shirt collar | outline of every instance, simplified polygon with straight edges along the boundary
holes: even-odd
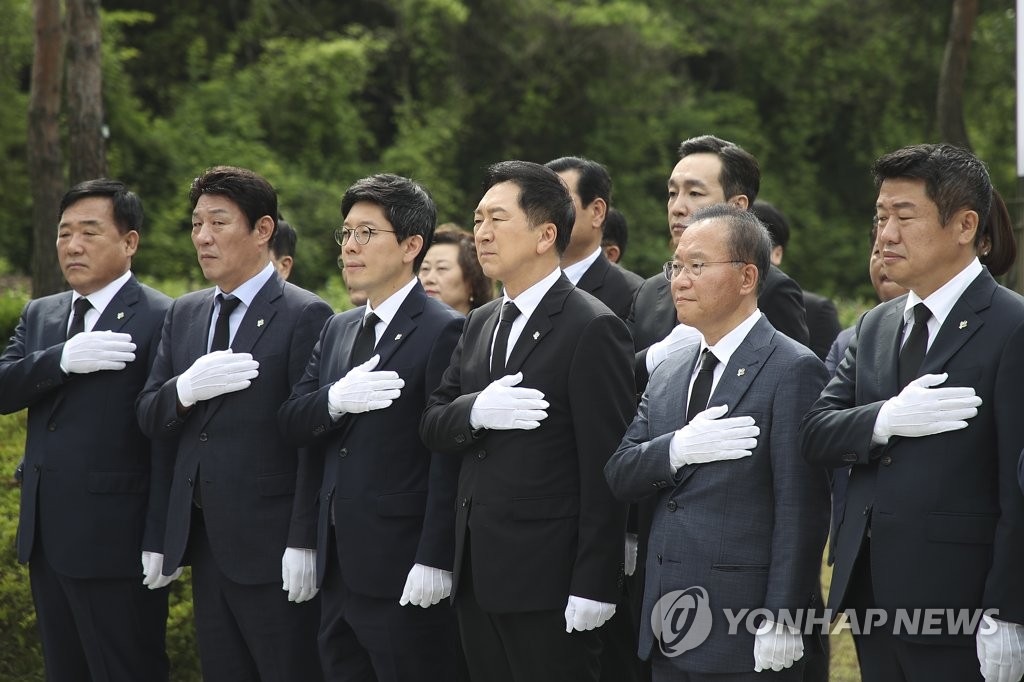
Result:
[[[723,369],[729,362],[732,356],[757,322],[761,318],[762,314],[759,309],[755,309],[748,317],[724,336],[713,346],[708,345],[702,335],[701,346],[701,352],[708,347],[718,360]]]
[[[513,301],[520,312],[520,316],[524,321],[528,319],[539,305],[542,299],[562,275],[562,271],[558,267],[549,274],[521,293],[514,299],[509,298],[507,292],[503,290],[503,294],[504,302]]]
[[[264,268],[254,276],[242,284],[229,294],[225,294],[218,285],[215,289],[216,294],[230,295],[240,299],[246,308],[250,307],[255,297],[266,283],[270,280],[276,270],[272,262],[268,262]]]
[[[102,314],[106,307],[117,293],[132,276],[132,272],[128,270],[119,277],[109,283],[101,289],[86,296],[92,307],[98,314]],[[72,304],[83,296],[73,291]]]
[[[598,259],[602,252],[601,246],[598,246],[595,251],[585,258],[578,262],[563,268],[563,271],[568,279],[576,286],[579,281],[592,264]]]
[[[976,257],[961,271],[941,287],[927,297],[923,301],[940,328],[956,303],[964,292],[984,269]],[[905,324],[909,326],[913,317],[913,309],[916,304],[922,302],[921,298],[911,290],[907,297],[903,314]]]
[[[419,281],[417,277],[413,276],[409,282],[382,302],[375,310],[367,302],[364,317],[372,313],[377,315],[378,319],[385,324],[385,328],[390,324],[404,301]]]

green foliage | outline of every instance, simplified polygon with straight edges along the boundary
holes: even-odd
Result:
[[[30,298],[29,285],[25,280],[9,277],[0,277],[0,339],[5,347],[8,339],[12,337],[19,321],[22,310]]]

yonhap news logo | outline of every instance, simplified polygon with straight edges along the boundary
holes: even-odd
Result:
[[[756,635],[766,621],[772,621],[804,634],[837,635],[845,629],[854,635],[866,635],[878,629],[898,635],[959,635],[992,634],[995,630],[991,619],[999,616],[999,609],[961,609],[939,608],[882,610],[878,609],[833,611],[826,609],[724,609],[719,613],[713,613],[707,590],[699,585],[669,592],[654,604],[650,620],[652,630],[661,651],[667,657],[677,657],[700,646],[709,637],[715,618],[720,615],[726,619],[728,635],[734,636],[742,631]]]
[[[651,626],[662,653],[667,657],[675,657],[695,648],[704,642],[710,634],[713,620],[708,594],[704,587],[696,586],[681,590],[673,591],[664,595],[655,603],[651,616]]]

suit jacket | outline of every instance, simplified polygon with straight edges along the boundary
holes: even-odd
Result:
[[[674,475],[669,464],[669,445],[676,431],[685,425],[688,386],[699,357],[699,346],[683,350],[657,367],[634,420],[605,471],[615,496],[632,502],[655,496],[657,502],[650,536],[639,654],[648,660],[655,644],[650,623],[654,604],[668,592],[699,586],[706,588],[714,619],[709,638],[700,646],[671,659],[679,669],[696,673],[749,673],[754,636],[743,628],[731,635],[722,609],[767,609],[769,611],[815,607],[822,550],[828,529],[829,495],[825,469],[808,465],[800,456],[798,431],[801,419],[828,379],[822,363],[805,347],[779,333],[762,316],[732,356],[711,397],[709,406],[729,405],[728,417],[751,415],[761,432],[751,456],[737,460],[682,466]]]
[[[400,397],[385,409],[349,415],[333,422],[328,410],[329,387],[349,372],[353,342],[363,322],[364,306],[335,316],[324,327],[304,375],[279,413],[282,431],[296,444],[314,446],[298,466],[314,468],[311,474],[320,484],[318,538],[318,580],[325,576],[331,505],[341,574],[349,589],[366,595],[397,600],[402,594],[407,575],[414,562],[451,571],[453,566],[455,497],[458,473],[458,458],[429,452],[419,439],[418,424],[428,398],[450,361],[465,320],[460,314],[428,296],[417,282],[384,332],[374,352],[382,357],[375,370],[395,370],[405,382]]]
[[[809,342],[808,346],[821,360],[825,360],[833,343],[840,332],[841,328],[837,310],[834,303],[829,299],[813,292],[803,291],[803,301],[806,314],[806,320],[809,336]]]
[[[905,296],[881,305],[864,314],[837,373],[805,419],[802,429],[803,453],[810,461],[835,468],[852,464],[845,511],[839,527],[829,605],[834,609],[844,605],[853,565],[871,527],[871,573],[875,600],[879,608],[997,608],[1000,619],[1024,624],[1024,502],[1014,476],[1024,441],[1019,396],[1024,379],[1024,326],[1024,298],[998,285],[985,270],[965,290],[944,322],[924,360],[920,374],[949,373],[943,386],[972,386],[983,402],[965,429],[924,437],[892,437],[885,446],[872,446],[871,437],[878,411],[886,400],[898,394],[897,365]],[[962,636],[948,641],[973,646],[974,638]]]
[[[491,344],[503,301],[499,298],[471,312],[451,362],[424,413],[420,432],[429,449],[461,457],[456,518],[454,596],[458,593],[463,554],[469,542],[476,600],[486,611],[497,613],[564,609],[570,594],[608,603],[616,603],[622,572],[625,507],[614,501],[601,472],[625,430],[634,407],[629,334],[624,324],[596,299],[574,287],[563,275],[549,290],[528,320],[509,357],[506,374],[524,373],[521,386],[542,390],[549,405],[547,418],[535,430],[473,430],[470,425],[471,406],[490,381],[489,360]]]
[[[251,353],[260,364],[258,376],[247,389],[197,403],[184,417],[177,413],[177,378],[207,351],[214,296],[213,288],[185,295],[175,301],[168,314],[152,373],[137,403],[138,420],[146,433],[174,444],[176,453],[172,480],[163,482],[170,490],[163,573],[169,574],[185,561],[193,502],[193,488],[198,475],[202,477],[202,500],[204,520],[214,556],[222,573],[241,584],[265,584],[280,580],[281,556],[286,546],[315,548],[315,509],[296,509],[296,517],[305,523],[290,523],[294,498],[310,504],[315,495],[295,497],[295,492],[315,483],[297,478],[297,451],[281,436],[274,416],[303,373],[319,331],[333,310],[317,296],[284,281],[275,272],[248,307],[230,346],[236,352]]]
[[[621,319],[625,320],[628,316],[634,296],[644,281],[642,277],[611,262],[602,252],[580,279],[576,286],[601,301]]]
[[[144,550],[161,551],[167,502],[150,478],[164,478],[172,458],[168,448],[153,444],[141,432],[135,419],[134,403],[145,382],[154,359],[163,319],[172,299],[130,278],[111,300],[92,329],[129,333],[136,346],[136,359],[121,370],[65,375],[59,367],[71,310],[72,292],[65,292],[30,301],[24,309],[13,338],[0,359],[0,412],[7,414],[27,407],[29,411],[17,546],[19,561],[29,561],[35,542],[41,542],[48,561],[61,574],[77,578],[141,578],[140,554]]]
[[[634,366],[638,391],[642,392],[647,383],[646,350],[650,345],[667,337],[678,321],[670,290],[670,284],[663,274],[658,274],[646,280],[637,291],[627,322],[633,336],[636,353]],[[806,346],[810,344],[802,293],[798,284],[773,264],[765,277],[764,286],[758,298],[758,307],[775,329]]]

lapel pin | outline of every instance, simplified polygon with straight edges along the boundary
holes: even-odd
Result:
[[[968,325],[967,321],[966,320],[962,320],[959,324],[959,329],[965,329]]]
[[[535,341],[538,340],[540,335],[539,332],[535,331],[533,335],[533,338]]]
[[[258,328],[263,326],[264,324],[264,320],[265,319],[261,318],[257,321],[256,325]]]
[[[737,376],[740,377],[744,376],[746,372],[745,368],[739,368],[737,371]]]
[[[117,319],[120,320],[124,318],[125,314],[124,312],[118,312],[116,316]]]
[[[401,339],[403,334],[399,333],[395,336],[394,340],[397,341]]]

